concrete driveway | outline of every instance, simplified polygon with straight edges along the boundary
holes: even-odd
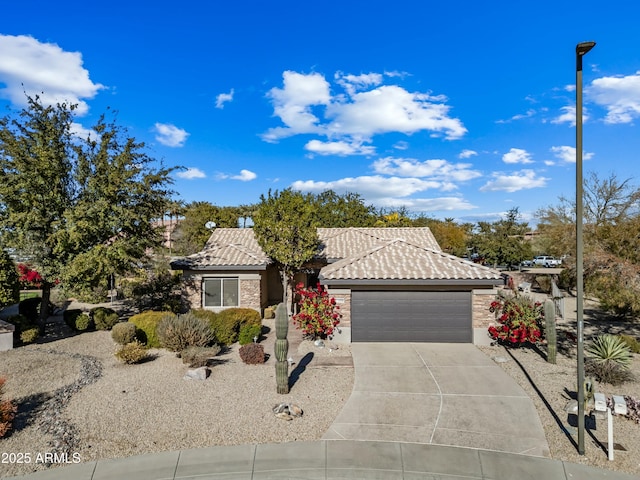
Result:
[[[549,449],[542,426],[533,403],[518,384],[493,361],[471,344],[399,343],[353,343],[352,350],[355,372],[355,380],[353,392],[323,439],[330,440],[394,441],[467,447],[537,456],[550,457]]]

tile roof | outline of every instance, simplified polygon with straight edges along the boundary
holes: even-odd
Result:
[[[382,228],[318,228],[318,235],[321,241],[319,256],[331,260],[349,257],[359,252],[365,251],[394,239],[402,239],[417,245],[438,251],[442,250],[428,227],[404,227],[390,228],[384,227]]]
[[[467,279],[500,280],[500,275],[496,271],[442,252],[430,229],[426,227],[403,227],[399,228],[319,228],[320,247],[318,257],[330,263],[321,269],[321,278],[329,280],[366,279],[385,280],[436,280]],[[251,229],[227,228],[217,228],[212,234],[201,252],[173,261],[171,266],[176,269],[195,270],[246,268],[263,269],[272,262],[261,249]]]
[[[326,280],[476,280],[501,281],[501,276],[497,271],[440,251],[428,248],[400,239],[393,239],[350,257],[337,261],[322,268],[320,278]]]
[[[173,268],[179,269],[202,270],[224,267],[255,267],[262,270],[272,261],[264,253],[256,240],[252,229],[226,228],[219,228],[213,232],[202,251],[173,261],[171,264]]]

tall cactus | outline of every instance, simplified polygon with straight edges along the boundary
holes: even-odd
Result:
[[[288,342],[287,338],[288,328],[288,317],[284,304],[280,303],[277,307],[275,316],[276,336],[275,348],[276,364],[276,371],[277,393],[282,394],[289,394],[288,364],[287,358],[288,350]]]
[[[553,300],[546,300],[544,304],[545,328],[545,333],[547,344],[547,359],[548,363],[556,364],[557,342],[555,315],[555,306]]]

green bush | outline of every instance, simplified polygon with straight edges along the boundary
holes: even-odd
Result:
[[[145,344],[147,348],[160,348],[160,343],[157,334],[157,327],[162,319],[168,316],[175,316],[175,314],[168,312],[146,311],[131,317],[129,321],[137,327],[137,335],[140,341]]]
[[[145,278],[127,281],[122,282],[120,286],[120,295],[126,299],[130,299],[139,310],[145,310],[168,311],[175,313],[181,313],[186,310],[183,291],[183,284],[181,275],[167,271],[162,271],[156,273],[146,274]]]
[[[253,309],[247,308],[228,308],[217,313],[218,318],[222,319],[223,322],[236,323],[239,325],[246,324],[261,324],[261,316],[259,312]]]
[[[215,338],[209,324],[206,320],[199,318],[192,314],[188,313],[182,315],[166,317],[161,320],[157,327],[157,335],[161,346],[173,351],[179,352],[191,346],[203,347],[212,343]]]
[[[19,309],[18,307],[19,314],[25,316],[28,320],[34,324],[38,322],[40,310],[40,306],[42,301],[41,297],[38,296],[25,299],[19,302]]]
[[[129,343],[125,345],[116,352],[115,355],[119,360],[127,364],[134,364],[139,363],[147,358],[148,358],[148,352],[142,343],[136,340],[136,341]]]
[[[263,345],[255,343],[250,343],[240,347],[239,354],[244,363],[249,364],[261,364],[265,362],[265,357]]]
[[[180,353],[183,363],[187,364],[192,368],[197,368],[208,365],[209,361],[219,353],[221,349],[217,344],[211,347],[198,347],[194,346],[188,347]]]
[[[136,339],[136,327],[133,323],[127,322],[121,322],[114,325],[111,331],[111,335],[113,340],[117,343],[121,345],[125,345],[134,342]]]
[[[0,249],[0,307],[13,304],[19,301],[20,295],[20,285],[18,273],[16,265],[13,260],[4,249]]]
[[[63,315],[63,318],[66,324],[71,328],[76,331],[82,332],[94,329],[94,324],[92,320],[88,314],[79,309],[74,309],[72,310],[66,310]]]
[[[103,307],[97,307],[91,310],[91,316],[93,319],[95,326],[97,330],[110,330],[115,325],[119,322],[119,317],[117,312],[112,309]]]
[[[33,327],[23,330],[20,334],[20,340],[23,345],[34,343],[37,340],[40,334],[40,331],[38,327]]]
[[[245,345],[254,342],[254,337],[260,338],[262,329],[262,325],[252,324],[245,324],[240,327],[238,338],[239,345]]]
[[[624,334],[620,334],[619,337],[629,348],[633,353],[639,354],[640,352],[640,341],[636,338],[632,336]]]

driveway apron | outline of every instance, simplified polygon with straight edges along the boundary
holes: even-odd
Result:
[[[493,361],[471,344],[405,343],[355,343],[351,345],[355,371],[355,380],[352,394],[323,438],[371,441],[393,441],[467,447],[536,456],[549,457],[549,449],[541,423],[532,401],[520,386]]]

